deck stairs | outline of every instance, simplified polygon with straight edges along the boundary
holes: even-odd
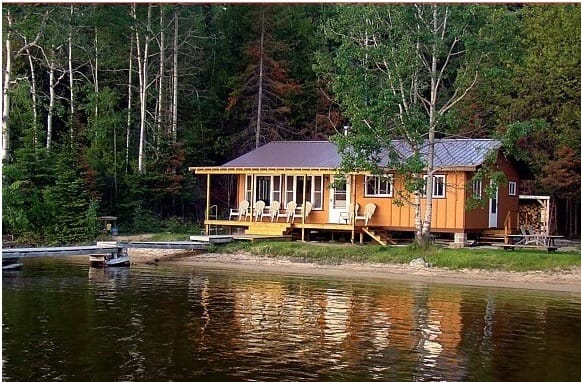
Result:
[[[478,241],[478,245],[483,245],[500,244],[504,243],[505,239],[505,233],[504,229],[487,229],[482,232],[479,236]]]
[[[396,244],[396,242],[391,238],[389,234],[383,231],[379,231],[373,230],[368,227],[362,227],[362,231],[364,232],[370,237],[378,243],[384,246],[388,245],[389,244]]]
[[[292,225],[289,223],[283,222],[285,223],[263,222],[255,222],[250,225],[245,231],[245,235],[251,235],[274,236],[282,236],[287,235]]]

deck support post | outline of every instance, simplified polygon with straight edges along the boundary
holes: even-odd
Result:
[[[356,174],[355,176],[354,174],[350,176],[351,178],[350,186],[351,188],[349,205],[349,209],[354,212],[350,214],[351,220],[350,218],[351,224],[351,244],[355,244],[355,217],[357,213],[357,211],[355,211],[356,189]],[[361,233],[360,240],[362,243],[362,235]]]
[[[454,233],[454,246],[457,248],[462,248],[466,246],[467,240],[467,234],[464,232],[456,232],[458,233]]]
[[[210,216],[210,187],[211,175],[209,172],[207,175],[207,180],[206,201],[206,208],[205,217],[206,221],[208,221]],[[205,228],[205,232],[208,237],[210,234],[210,225],[206,223]]]

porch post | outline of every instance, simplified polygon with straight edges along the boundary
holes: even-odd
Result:
[[[255,198],[256,178],[254,173],[252,173],[251,176],[251,191],[250,210],[250,222],[253,222],[254,208],[255,208],[254,203]]]
[[[356,174],[352,174],[354,175],[351,175],[351,188],[349,206],[350,210],[354,212],[353,213],[349,215],[352,216],[351,223],[352,227],[351,228],[351,244],[355,244],[355,217],[357,213],[358,212],[354,210],[355,206],[356,194]]]
[[[206,221],[209,220],[210,206],[210,187],[211,175],[209,172],[207,175],[207,181],[206,202],[206,210],[205,215]],[[205,228],[205,232],[208,237],[210,233],[210,225],[206,223]]]
[[[305,222],[306,204],[306,187],[307,175],[303,175],[303,190],[302,211],[302,222],[301,237],[301,241],[305,242],[305,230],[304,226]]]

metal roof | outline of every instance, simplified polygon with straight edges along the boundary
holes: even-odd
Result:
[[[238,169],[252,170],[271,169],[300,169],[333,170],[341,166],[341,157],[334,143],[326,141],[273,141],[218,167],[200,167],[192,169],[208,171],[212,169],[221,172]],[[434,168],[439,169],[476,167],[482,164],[489,153],[498,150],[501,146],[500,141],[491,139],[439,139],[435,143]],[[402,141],[394,141],[393,145],[403,157],[412,154],[409,145]],[[389,169],[389,162],[387,153],[383,153],[380,165]],[[420,151],[424,156],[427,152],[427,146]]]

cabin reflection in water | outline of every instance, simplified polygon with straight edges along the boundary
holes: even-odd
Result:
[[[200,280],[192,278],[190,282],[191,302],[200,301],[203,308],[201,316],[197,318],[198,327],[191,326],[190,338],[194,341],[210,341],[209,331],[220,322],[221,332],[228,331],[232,350],[232,357],[253,357],[259,355],[270,359],[276,357],[282,362],[331,363],[331,369],[346,369],[376,358],[391,359],[393,367],[409,367],[424,375],[430,375],[430,369],[436,367],[441,378],[443,370],[450,378],[458,378],[457,373],[462,369],[457,356],[463,327],[461,314],[462,296],[459,291],[442,288],[429,289],[424,286],[388,289],[369,296],[368,289],[359,293],[357,287],[337,289],[327,287],[313,288],[273,281],[250,280],[231,285],[232,303],[231,317],[225,317],[226,312],[212,312],[212,283],[207,279]]]

